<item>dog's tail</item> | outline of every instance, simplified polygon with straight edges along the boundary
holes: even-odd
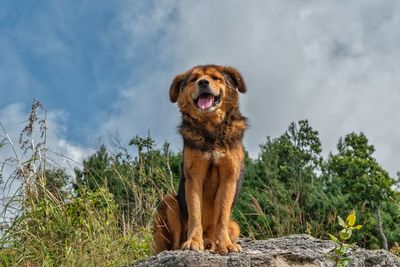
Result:
[[[174,250],[180,248],[182,229],[182,225],[180,209],[176,196],[171,195],[167,195],[163,200],[157,214],[155,218],[153,236],[152,249],[154,254],[161,252],[165,250]]]

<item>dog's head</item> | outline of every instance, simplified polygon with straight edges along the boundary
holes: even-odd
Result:
[[[197,66],[184,73],[177,75],[171,85],[169,93],[171,102],[177,102],[181,112],[191,115],[193,118],[202,119],[210,118],[214,116],[220,117],[232,108],[238,107],[238,92],[242,93],[246,92],[246,87],[243,79],[239,71],[235,68],[215,65],[205,65],[201,66]]]

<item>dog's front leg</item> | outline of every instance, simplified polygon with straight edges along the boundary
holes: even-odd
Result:
[[[201,223],[201,209],[202,193],[201,195],[202,185],[199,181],[192,177],[186,178],[185,189],[185,195],[187,204],[188,212],[188,237],[187,241],[183,244],[182,249],[199,250],[204,250],[203,233],[203,229]]]
[[[220,183],[215,200],[215,209],[214,224],[216,228],[216,251],[223,256],[229,252],[238,252],[242,250],[239,245],[232,241],[229,235],[230,219],[233,203],[239,178],[240,178],[240,166],[242,157],[242,153],[238,152],[232,155],[228,155],[219,163],[219,179]]]
[[[216,203],[218,207],[216,210],[219,214],[216,218],[216,250],[219,254],[224,255],[230,252],[238,252],[241,250],[240,246],[232,242],[229,235],[229,229],[231,210],[232,205],[236,188],[236,182],[233,178],[228,180],[224,181],[218,191],[216,199]]]
[[[207,174],[208,166],[208,161],[204,159],[201,152],[187,149],[184,149],[184,156],[185,160],[184,164],[185,184],[185,196],[188,212],[188,228],[187,241],[183,244],[182,249],[199,250],[204,250],[203,230],[201,214],[203,186],[204,180]]]

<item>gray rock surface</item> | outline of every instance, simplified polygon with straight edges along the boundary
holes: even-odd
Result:
[[[142,261],[135,263],[132,267],[174,266],[187,267],[204,267],[208,266],[217,267],[239,266],[237,267],[274,266],[278,267],[295,266],[311,267],[322,266],[335,266],[334,262],[329,259],[326,255],[336,247],[334,243],[328,240],[319,240],[306,235],[292,235],[287,237],[265,240],[256,240],[242,239],[238,242],[242,248],[242,253],[231,253],[226,256],[206,252],[184,251],[180,250],[172,251],[166,251]],[[365,267],[393,266],[400,267],[400,259],[388,252],[381,250],[376,250],[372,251],[358,248],[351,253],[352,261],[350,266],[367,266]]]

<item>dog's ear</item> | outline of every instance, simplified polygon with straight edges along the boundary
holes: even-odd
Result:
[[[170,87],[169,93],[170,99],[171,102],[174,103],[177,101],[180,91],[182,84],[186,75],[186,73],[181,73],[175,77]]]
[[[223,67],[223,72],[228,75],[228,77],[239,92],[244,93],[247,91],[246,86],[242,76],[238,70],[232,67]]]

